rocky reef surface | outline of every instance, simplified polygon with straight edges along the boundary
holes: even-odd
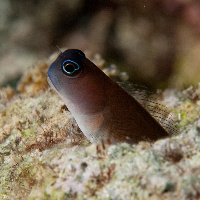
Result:
[[[71,123],[71,115],[62,101],[56,93],[49,88],[46,79],[46,73],[49,66],[58,54],[56,53],[47,59],[39,63],[25,71],[17,86],[17,92],[12,87],[0,88],[0,189],[0,199],[77,199],[181,199],[199,199],[200,195],[200,128],[199,124],[200,102],[200,87],[197,88],[191,87],[181,92],[176,90],[168,89],[156,95],[162,100],[177,117],[179,129],[179,133],[175,134],[168,138],[151,143],[147,142],[140,142],[139,144],[129,145],[124,143],[115,145],[91,144],[81,133],[75,123]],[[108,64],[102,59],[100,55],[85,52],[87,56],[91,60],[109,76],[115,80],[120,81],[127,81],[128,75],[119,71],[116,65]]]

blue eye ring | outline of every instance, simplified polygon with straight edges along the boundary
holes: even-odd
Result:
[[[64,73],[70,76],[72,76],[78,73],[76,72],[79,72],[80,68],[80,66],[75,62],[71,60],[65,60],[62,64],[62,69]]]

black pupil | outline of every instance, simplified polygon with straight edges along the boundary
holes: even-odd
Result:
[[[70,63],[66,63],[68,64],[65,64],[65,70],[70,73],[73,73],[74,72],[76,68],[74,64]]]

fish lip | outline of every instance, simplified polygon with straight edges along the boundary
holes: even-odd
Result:
[[[51,88],[57,92],[58,92],[58,90],[51,80],[49,76],[47,74],[47,81]]]

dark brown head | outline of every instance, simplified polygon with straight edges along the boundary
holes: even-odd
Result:
[[[86,113],[93,113],[97,112],[102,109],[103,109],[105,101],[104,86],[104,79],[108,77],[93,63],[85,57],[85,55],[82,51],[75,49],[69,49],[59,55],[58,57],[52,64],[48,70],[48,80],[49,84],[53,87],[61,97],[71,112],[69,103],[73,104],[73,108],[75,107],[76,111]]]

